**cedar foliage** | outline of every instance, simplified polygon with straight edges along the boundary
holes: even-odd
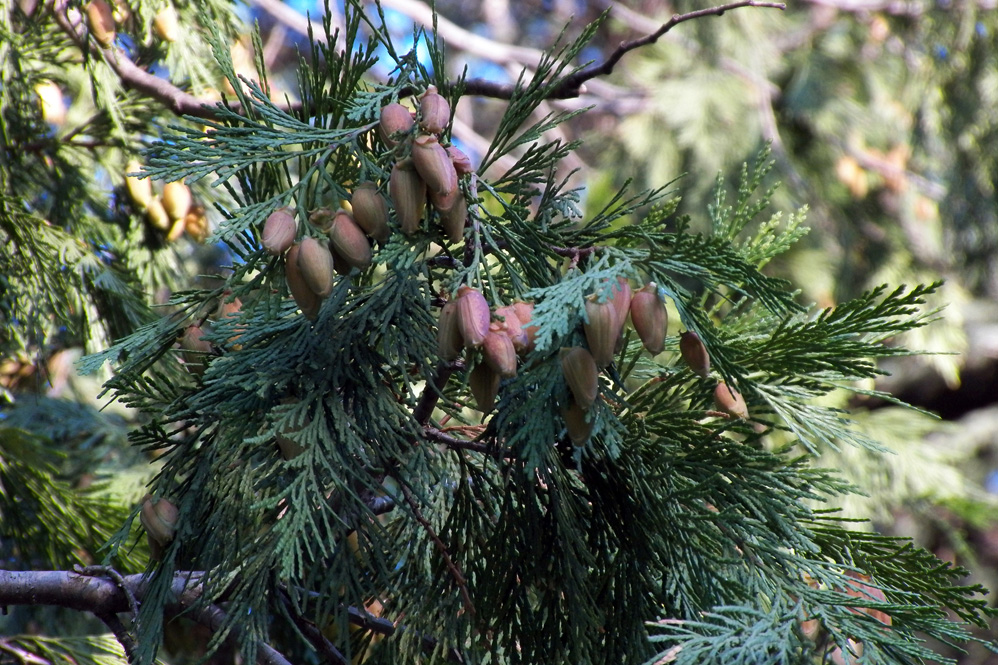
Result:
[[[297,211],[300,235],[320,235],[307,221],[309,211],[336,204],[364,179],[384,183],[397,157],[376,134],[379,108],[435,86],[457,106],[463,86],[442,79],[444,54],[428,34],[432,72],[411,53],[398,53],[380,19],[348,1],[345,31],[314,42],[299,64],[300,105],[271,101],[265,70],[256,82],[237,78],[220,28],[203,14],[215,58],[236,96],[216,108],[213,119],[176,122],[144,153],[145,177],[197,187],[223,217],[213,237],[229,246],[233,262],[212,286],[174,284],[164,308],[146,310],[140,291],[166,281],[171,248],[138,240],[150,230],[133,210],[116,227],[90,212],[17,203],[18,172],[4,163],[2,230],[11,271],[4,302],[6,321],[33,321],[31,344],[40,344],[63,322],[84,340],[97,320],[115,341],[79,362],[84,373],[114,368],[104,393],[142,414],[130,443],[161,458],[150,492],[179,506],[177,537],[148,568],[150,586],[133,625],[138,663],[152,663],[161,644],[174,571],[201,570],[199,605],[226,608],[209,648],[233,636],[249,663],[270,643],[296,660],[315,659],[317,625],[346,662],[361,656],[370,662],[639,663],[819,662],[839,656],[871,663],[916,663],[932,657],[921,636],[956,644],[970,638],[963,624],[985,625],[984,589],[960,585],[963,572],[900,540],[857,530],[821,502],[855,489],[811,458],[825,448],[846,445],[882,450],[838,410],[820,400],[878,374],[876,359],[910,353],[890,339],[932,321],[924,301],[939,285],[879,288],[820,312],[799,302],[792,285],[761,270],[807,232],[803,212],[765,217],[773,189],[763,189],[771,165],[766,150],[744,168],[736,192],[717,182],[712,205],[702,212],[712,232],[691,233],[691,218],[676,215],[678,184],[636,194],[625,187],[600,211],[586,211],[558,165],[578,145],[547,140],[544,131],[572,117],[568,112],[531,120],[538,105],[574,70],[578,55],[600,26],[598,20],[519,80],[479,172],[508,154],[516,164],[504,173],[473,178],[461,186],[473,213],[462,243],[448,244],[432,212],[412,237],[395,230],[369,269],[340,276],[314,322],[303,316],[286,288],[284,261],[259,246],[263,221],[284,204]],[[585,297],[607,298],[618,278],[656,283],[680,329],[696,331],[711,353],[712,374],[701,379],[681,363],[676,335],[651,359],[631,331],[601,379],[588,442],[573,446],[560,413],[571,397],[561,373],[559,349],[584,345]],[[462,284],[481,290],[493,308],[519,300],[535,302],[536,347],[502,385],[492,413],[476,412],[468,374],[483,359],[471,350],[456,364],[438,360],[435,326],[441,303]],[[205,328],[204,374],[187,371],[176,341],[191,324]],[[710,397],[722,378],[746,396],[750,421],[716,412]],[[135,510],[110,540],[106,562],[125,561],[136,544]],[[51,232],[78,255],[31,244],[47,216],[60,221]],[[396,67],[384,82],[368,77],[381,44]],[[276,442],[280,435],[299,444],[302,454],[285,460]],[[75,204],[102,209],[97,196],[81,184]],[[11,531],[22,557],[38,533]],[[106,112],[108,123],[121,127],[125,105]],[[11,514],[15,497],[0,492],[0,513]],[[9,433],[5,427],[3,456],[17,458]],[[221,304],[240,301],[238,313],[221,317]],[[56,185],[35,181],[38,202]],[[101,241],[115,244],[114,260],[101,255]],[[791,443],[775,447],[769,434],[780,432]]]

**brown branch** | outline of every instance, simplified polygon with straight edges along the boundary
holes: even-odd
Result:
[[[166,79],[156,76],[134,63],[123,50],[113,45],[94,47],[126,88],[158,101],[175,114],[207,119],[218,118],[217,101],[199,98],[179,88]],[[756,0],[740,0],[736,2],[676,15],[652,33],[644,37],[621,43],[607,59],[579,70],[565,78],[549,94],[550,99],[565,99],[577,97],[584,93],[586,82],[611,73],[621,58],[630,51],[655,42],[679,23],[711,15],[721,16],[728,10],[744,7],[760,7],[785,9],[785,3]],[[535,67],[542,54],[535,49],[500,44],[472,34],[438,16],[438,28],[444,41],[452,41],[473,52],[485,51],[492,60],[509,61]],[[70,19],[68,12],[68,0],[56,0],[51,7],[57,23],[82,52],[90,49],[86,28]],[[465,82],[465,94],[501,99],[510,99],[516,86],[482,79],[470,79]],[[254,4],[271,13],[283,24],[299,32],[308,25],[293,17],[271,0],[253,0]],[[431,8],[415,0],[393,0],[389,5],[424,23],[432,18]],[[430,18],[422,15],[431,11]]]
[[[442,394],[443,389],[453,372],[464,367],[464,362],[460,359],[449,363],[439,363],[434,380],[426,385],[419,401],[413,411],[413,418],[421,425],[426,426]]]
[[[119,613],[132,611],[129,593],[140,603],[149,587],[149,578],[141,574],[124,576],[118,581],[63,571],[12,571],[0,570],[0,607],[10,605],[45,605],[90,612],[99,617],[109,617]],[[171,593],[177,607],[185,611],[197,621],[216,631],[226,620],[225,612],[215,606],[210,606],[189,612],[201,594],[200,573],[184,572],[174,574],[171,583]],[[262,665],[290,665],[289,661],[280,653],[268,645],[260,643],[258,661]]]
[[[780,2],[771,2],[756,0],[740,0],[734,2],[681,14],[675,14],[656,31],[643,37],[621,43],[603,62],[587,66],[566,77],[551,93],[551,98],[561,98],[576,97],[584,92],[583,83],[596,77],[609,75],[623,56],[633,50],[654,43],[678,24],[707,16],[720,16],[729,10],[744,7],[760,7],[784,10],[786,5]]]
[[[282,595],[282,601],[286,610],[295,624],[305,637],[311,642],[318,652],[326,661],[335,665],[348,665],[349,661],[322,633],[313,622],[307,620],[294,610],[286,591]]]
[[[123,50],[113,45],[105,47],[101,46],[96,48],[106,63],[117,75],[125,87],[157,100],[178,115],[188,115],[201,118],[214,118],[218,112],[208,102],[198,98],[180,89],[167,80],[154,75],[134,63]],[[74,24],[68,15],[68,0],[56,0],[52,7],[52,11],[57,23],[82,52],[90,49],[86,29],[81,25]]]
[[[476,616],[476,611],[468,590],[466,578],[451,557],[447,547],[436,533],[429,521],[422,515],[417,503],[406,486],[400,483],[400,488],[407,503],[411,509],[416,520],[424,529],[433,541],[443,557],[446,566],[459,588],[464,604],[465,609],[472,617]]]
[[[105,624],[115,637],[124,650],[128,663],[132,664],[136,662],[136,652],[137,646],[131,634],[121,621],[117,614],[107,614],[95,613],[97,617]]]

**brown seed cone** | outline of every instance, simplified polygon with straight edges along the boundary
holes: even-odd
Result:
[[[140,513],[140,520],[151,540],[155,542],[161,547],[167,546],[174,538],[179,517],[179,511],[173,503],[163,498],[153,500],[149,494],[144,497]]]
[[[409,109],[402,105],[397,103],[392,103],[383,107],[380,113],[380,121],[379,128],[382,138],[388,146],[396,146],[399,142],[401,133],[410,131],[414,127],[415,123]]]
[[[126,187],[130,197],[139,209],[145,210],[153,199],[153,191],[151,179],[147,177],[141,178],[135,176],[127,175],[125,179]],[[134,159],[129,161],[126,167],[126,173],[136,173],[142,171],[142,166],[139,161]]]
[[[182,220],[187,214],[193,202],[191,191],[183,182],[178,181],[165,184],[163,190],[161,198],[164,207],[171,220]]]
[[[336,213],[328,232],[332,245],[336,252],[340,256],[352,267],[364,270],[371,265],[372,257],[371,247],[363,231],[350,214],[343,209]]]
[[[203,207],[199,205],[193,206],[184,219],[184,227],[187,234],[196,242],[200,244],[204,243],[209,233],[209,225],[207,216]]]
[[[88,27],[91,33],[100,44],[106,47],[111,45],[114,41],[116,36],[115,24],[111,7],[105,0],[92,0],[87,5],[86,10]]]
[[[386,243],[390,235],[388,204],[386,200],[378,191],[377,185],[372,182],[364,182],[355,187],[351,197],[351,205],[355,221],[363,229],[365,233],[381,243]]]
[[[534,306],[533,303],[518,301],[511,304],[521,324],[522,330],[527,334],[527,342],[521,353],[525,354],[531,352],[535,347],[535,343],[538,327],[530,324],[532,318]]]
[[[469,374],[469,386],[480,412],[487,413],[493,410],[500,382],[500,377],[487,363],[481,363]]]
[[[568,434],[570,439],[575,446],[582,446],[588,441],[591,435],[593,427],[593,422],[587,422],[587,415],[588,411],[583,409],[572,399],[567,407],[562,408],[562,416],[565,421]]]
[[[523,351],[527,347],[529,340],[526,332],[523,328],[516,312],[516,308],[512,305],[497,308],[495,313],[497,317],[502,319],[501,324],[501,329],[510,339],[515,349],[518,353]]]
[[[300,244],[294,244],[289,250],[285,259],[285,275],[289,291],[304,315],[310,320],[316,319],[323,300],[307,285],[298,266],[298,257],[300,249]]]
[[[445,149],[440,145],[436,137],[432,135],[424,134],[419,136],[413,141],[412,150],[412,159],[416,170],[425,182],[428,189],[442,196],[448,196],[457,189],[457,175],[453,164]]]
[[[585,336],[591,353],[598,367],[602,368],[608,366],[613,360],[616,343],[620,333],[620,329],[615,309],[612,301],[598,302],[595,296],[590,296],[586,301],[585,307],[588,320],[584,325]]]
[[[265,222],[261,236],[261,243],[264,249],[271,255],[280,255],[289,249],[294,242],[297,231],[297,225],[293,210],[288,207],[281,207],[272,212],[268,217]]]
[[[684,360],[693,372],[705,378],[709,375],[710,367],[710,359],[706,348],[702,341],[696,333],[692,331],[688,331],[680,334],[680,351]]]
[[[202,375],[205,371],[207,360],[212,351],[211,343],[203,339],[204,331],[200,326],[190,325],[185,329],[180,341],[185,366],[191,374]]]
[[[392,169],[389,181],[389,191],[395,210],[396,217],[403,233],[409,235],[415,233],[419,228],[426,202],[427,189],[426,184],[410,163],[397,163]]]
[[[149,201],[145,211],[147,221],[155,228],[161,231],[168,231],[172,224],[168,214],[159,198],[154,198]]]
[[[623,328],[627,318],[632,298],[631,288],[628,280],[622,277],[617,279],[617,284],[612,288],[611,293],[610,300],[613,304],[616,317],[618,321],[618,327]]]
[[[419,108],[419,125],[422,131],[433,134],[440,134],[448,124],[450,120],[450,107],[446,98],[439,94],[436,87],[431,85],[420,99]]]
[[[438,322],[438,331],[437,335],[438,353],[442,360],[449,362],[458,358],[463,350],[463,341],[458,320],[459,316],[458,304],[455,299],[446,303],[441,310]]]
[[[635,329],[644,346],[651,354],[656,355],[663,351],[667,325],[667,313],[665,305],[657,293],[657,284],[651,282],[633,295],[630,305],[631,319]]]
[[[464,344],[470,348],[481,347],[489,331],[490,319],[490,311],[488,303],[483,295],[477,290],[467,286],[462,286],[457,290],[458,316],[459,327]]]
[[[299,245],[299,251],[297,255],[297,265],[301,275],[308,287],[321,298],[327,298],[333,291],[335,266],[332,254],[327,246],[313,237],[305,237]]]
[[[458,177],[475,173],[470,158],[465,153],[455,146],[451,145],[446,148],[446,152],[450,157]]]
[[[734,417],[745,419],[749,417],[747,406],[741,394],[736,390],[728,386],[724,381],[719,382],[714,391],[714,403],[717,409],[726,413]]]
[[[332,221],[335,215],[334,211],[327,207],[321,207],[309,213],[308,221],[316,228],[324,233],[328,232],[332,224]]]
[[[560,354],[560,359],[564,376],[576,403],[584,410],[588,411],[596,401],[599,388],[598,369],[592,355],[584,348],[580,347],[562,348]]]
[[[445,212],[453,209],[457,203],[459,199],[463,197],[459,187],[446,194],[439,194],[428,188],[428,198],[434,209],[438,211],[442,217]]]
[[[511,339],[499,329],[500,327],[493,324],[485,338],[483,345],[483,356],[486,362],[500,377],[507,378],[515,376],[517,369],[517,355]]]
[[[456,196],[456,200],[450,208],[446,210],[440,210],[440,221],[450,243],[460,243],[464,238],[464,230],[466,226],[468,217],[468,206],[463,194],[459,189],[455,190]]]

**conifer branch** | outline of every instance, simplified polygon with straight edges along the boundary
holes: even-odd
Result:
[[[315,624],[307,620],[295,611],[286,593],[282,593],[282,601],[288,614],[298,628],[326,661],[334,665],[348,665],[349,661],[318,629]]]
[[[112,45],[105,47],[98,47],[103,59],[119,78],[124,86],[143,95],[157,100],[162,103],[176,115],[187,115],[202,118],[214,118],[216,113],[209,102],[198,98],[182,90],[165,79],[156,76],[134,63],[122,49]],[[78,23],[73,21],[68,13],[69,3],[65,0],[56,0],[52,7],[52,11],[57,23],[82,52],[87,52],[89,47],[86,30]]]
[[[122,49],[113,45],[97,47],[103,59],[119,78],[125,87],[160,102],[176,115],[215,120],[218,116],[217,101],[199,98],[179,88],[166,79],[154,75],[133,62]],[[606,59],[578,70],[569,75],[550,91],[547,97],[551,99],[575,98],[586,92],[584,84],[598,77],[609,75],[623,56],[635,49],[654,43],[679,23],[708,16],[720,16],[729,10],[744,7],[755,7],[785,9],[785,3],[756,0],[740,0],[734,2],[681,14],[675,14],[656,31],[643,37],[621,43]],[[455,32],[464,36],[459,40],[452,34],[450,40],[466,46],[471,38],[489,43],[488,51],[493,60],[497,53],[507,53],[507,59],[534,67],[540,59],[540,53],[534,49],[505,45],[471,34],[437,16],[436,22],[444,40],[448,38],[447,26],[452,26]],[[69,17],[67,0],[56,0],[51,7],[58,24],[82,52],[90,49],[85,28]],[[464,94],[500,99],[510,99],[516,90],[516,85],[475,78],[463,81]],[[275,14],[275,3],[259,2],[260,6],[286,25],[291,25],[300,32],[300,21],[294,21],[285,10]],[[425,24],[424,16],[412,16],[413,2],[405,0],[405,13]],[[432,11],[427,5],[431,18],[428,24],[433,25]],[[231,107],[238,110],[239,104],[233,103]]]
[[[466,611],[473,617],[477,614],[468,590],[466,578],[451,556],[447,548],[433,528],[429,521],[424,517],[411,493],[404,484],[399,484],[401,491],[414,516],[433,541],[443,557],[445,564],[458,586],[460,590]]]

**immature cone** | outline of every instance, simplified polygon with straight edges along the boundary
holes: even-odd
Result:
[[[391,103],[382,108],[380,115],[380,123],[379,127],[381,135],[386,144],[393,146],[397,145],[396,136],[409,131],[413,128],[415,123],[409,110],[403,105],[396,103]]]
[[[185,367],[193,374],[202,375],[205,370],[207,358],[212,351],[212,345],[206,340],[202,339],[204,331],[200,326],[192,325],[186,328],[180,340],[180,344],[182,351],[182,356],[185,362]]]
[[[714,403],[717,409],[726,413],[731,416],[743,419],[747,419],[749,416],[747,406],[741,394],[736,390],[730,387],[723,381],[718,383],[714,391]]]
[[[204,208],[199,205],[193,206],[184,219],[184,228],[188,235],[198,243],[204,243],[208,235],[209,230],[208,221]]]
[[[848,595],[865,600],[869,600],[881,603],[887,603],[886,595],[883,590],[868,584],[871,580],[871,576],[851,570],[846,572],[847,576],[857,581],[855,585],[859,588],[846,587],[845,592]],[[884,612],[880,610],[869,608],[852,608],[853,613],[864,613],[888,626],[892,626],[892,617]]]
[[[152,198],[148,203],[145,210],[146,218],[153,227],[162,231],[168,231],[172,225],[171,220],[160,198]]]
[[[349,266],[363,270],[370,266],[372,259],[372,254],[370,246],[364,233],[351,215],[344,210],[339,210],[333,219],[328,233],[333,247],[338,255],[343,258]]]
[[[501,324],[501,330],[509,337],[514,348],[517,352],[521,352],[527,347],[529,340],[526,332],[523,328],[520,320],[513,305],[508,305],[496,309],[496,317],[502,319]]]
[[[157,13],[154,18],[153,25],[154,30],[159,37],[167,42],[174,42],[180,37],[180,29],[177,11],[173,5],[168,5]]]
[[[693,372],[704,378],[708,376],[710,369],[710,359],[706,348],[697,334],[691,330],[680,334],[680,351],[684,360]]]
[[[459,308],[456,300],[451,300],[442,306],[438,322],[438,331],[437,335],[438,353],[442,360],[449,362],[458,358],[463,350],[463,340],[461,336],[459,321]]]
[[[351,205],[355,221],[363,229],[365,233],[381,243],[386,243],[390,235],[388,203],[379,192],[376,184],[372,182],[365,182],[358,185],[354,190],[351,197]]]
[[[564,377],[575,400],[579,407],[587,412],[595,402],[598,394],[599,385],[598,378],[598,369],[592,355],[584,348],[580,347],[562,348],[560,355],[560,359]]]
[[[426,200],[426,184],[410,163],[398,163],[393,166],[389,181],[389,192],[395,209],[396,217],[404,234],[410,235],[418,231]]]
[[[333,257],[327,246],[312,237],[306,237],[301,241],[297,255],[297,266],[304,281],[313,292],[321,298],[327,298],[333,290],[335,269]]]
[[[631,287],[627,279],[621,277],[617,279],[617,284],[611,289],[610,301],[613,304],[618,323],[618,329],[622,328],[626,321],[631,303],[632,297]]]
[[[456,200],[449,209],[439,211],[441,224],[447,236],[448,240],[452,243],[458,243],[462,241],[464,236],[464,230],[467,222],[468,214],[468,208],[467,203],[460,189],[455,190],[456,196]]]
[[[92,0],[88,4],[86,8],[88,26],[91,33],[100,44],[106,47],[111,45],[114,41],[116,36],[115,24],[111,7],[105,0]]]
[[[435,136],[427,134],[419,135],[413,142],[412,149],[412,159],[416,170],[425,182],[428,189],[440,195],[447,196],[457,189],[457,175],[454,165],[446,151],[439,143]]]
[[[185,223],[183,218],[178,218],[173,221],[170,227],[166,238],[168,242],[174,242],[180,238],[183,234],[185,229]]]
[[[331,227],[335,214],[329,207],[320,207],[309,214],[308,219],[309,223],[322,232],[327,233]]]
[[[168,500],[162,498],[154,500],[149,494],[144,497],[140,513],[140,520],[151,540],[161,547],[167,546],[175,537],[177,524],[179,516],[179,512],[176,506]]]
[[[290,248],[294,242],[297,231],[297,224],[292,209],[288,207],[281,207],[271,213],[265,222],[261,238],[262,245],[268,253],[275,256],[282,254]]]
[[[285,259],[285,276],[290,293],[305,316],[310,320],[316,320],[322,300],[307,284],[298,267],[298,257],[300,249],[300,244],[294,244],[289,250]]]
[[[517,358],[515,349],[509,337],[501,331],[501,326],[497,324],[492,324],[483,344],[483,356],[487,364],[501,377],[508,378],[516,375],[517,367]]]
[[[470,158],[465,153],[455,146],[451,145],[446,148],[446,152],[450,157],[456,172],[459,177],[473,173],[474,171]]]
[[[420,99],[419,108],[419,125],[422,131],[432,134],[440,134],[450,121],[450,109],[449,104],[445,98],[439,94],[435,86],[431,85]]]
[[[518,301],[512,304],[515,313],[520,322],[522,329],[527,337],[527,342],[523,349],[519,351],[524,354],[528,353],[535,348],[535,341],[538,330],[538,326],[529,325],[532,319],[534,306],[533,303]]]
[[[459,329],[466,347],[475,348],[482,346],[489,331],[490,319],[490,312],[488,303],[480,292],[468,286],[462,286],[457,290],[458,316]]]
[[[565,421],[568,434],[570,439],[575,446],[582,446],[588,441],[591,435],[593,427],[593,423],[587,420],[587,410],[582,409],[573,399],[566,408],[562,408],[562,416]]]
[[[145,210],[153,199],[153,194],[152,181],[148,178],[141,178],[131,175],[127,175],[125,179],[126,187],[131,199],[139,209]],[[141,163],[136,160],[130,160],[126,167],[126,173],[135,173],[141,171],[142,167]]]
[[[644,287],[632,296],[630,306],[631,319],[635,329],[644,346],[651,354],[656,355],[663,351],[667,325],[667,311],[664,303],[658,295],[657,286],[654,282],[650,282]]]
[[[493,409],[500,382],[500,377],[487,363],[481,363],[469,374],[469,386],[480,412],[487,413]]]
[[[171,220],[182,220],[187,214],[193,202],[191,191],[183,182],[178,181],[165,184],[162,193],[162,202],[165,209]]]
[[[592,356],[597,366],[601,368],[608,366],[613,360],[615,347],[620,330],[614,306],[612,301],[598,302],[595,296],[590,296],[586,301],[585,307],[588,320],[584,325],[585,336]]]

